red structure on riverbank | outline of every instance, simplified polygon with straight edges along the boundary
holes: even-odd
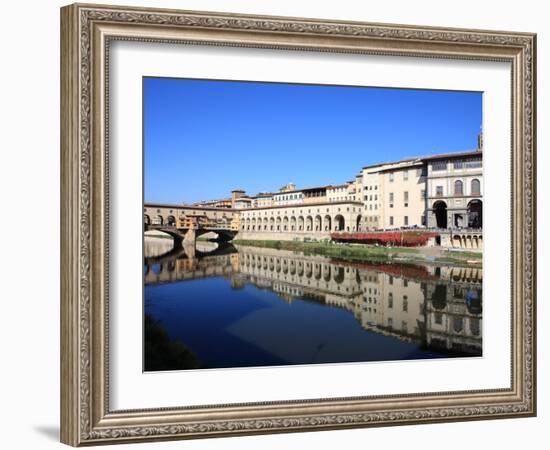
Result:
[[[426,245],[429,239],[439,236],[439,233],[428,231],[422,231],[401,230],[397,231],[377,232],[331,233],[331,239],[336,242],[355,243],[389,246],[418,247]]]

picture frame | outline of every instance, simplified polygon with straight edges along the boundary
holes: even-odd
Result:
[[[78,4],[61,8],[61,442],[74,446],[286,432],[535,416],[536,412],[536,78],[536,35],[529,33],[441,28],[249,15]],[[295,51],[416,58],[419,64],[429,59],[507,62],[511,68],[510,98],[511,102],[511,220],[510,387],[503,388],[379,395],[301,399],[243,401],[229,404],[161,406],[157,408],[114,410],[111,406],[110,366],[109,287],[113,280],[109,267],[112,245],[109,236],[109,191],[111,182],[109,139],[112,125],[109,113],[109,83],[110,45],[117,41],[144,42],[171,45],[180,44]]]

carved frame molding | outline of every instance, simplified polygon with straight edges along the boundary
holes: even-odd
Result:
[[[338,428],[529,416],[536,415],[535,280],[536,243],[535,138],[536,35],[532,34],[319,20],[74,4],[61,9],[61,181],[62,185],[61,372],[61,440],[73,446],[135,441],[316,430]],[[510,389],[310,400],[131,411],[110,411],[108,393],[108,214],[108,72],[109,44],[113,39],[263,48],[412,56],[424,58],[449,58],[507,61],[512,63],[512,202],[512,385]]]

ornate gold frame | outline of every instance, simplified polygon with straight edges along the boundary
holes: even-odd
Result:
[[[536,414],[535,263],[536,226],[535,195],[535,63],[536,38],[534,34],[334,21],[75,4],[61,9],[61,297],[61,441],[74,446],[153,440],[319,430],[342,428],[529,416]],[[508,61],[512,66],[512,263],[512,384],[510,389],[337,399],[327,399],[136,411],[110,411],[108,395],[108,359],[107,242],[108,130],[106,66],[110,41],[115,39],[287,49],[426,57]]]

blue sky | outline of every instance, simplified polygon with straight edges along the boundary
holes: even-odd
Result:
[[[298,188],[329,184],[338,184],[353,179],[363,166],[379,162],[476,148],[482,120],[482,94],[478,92],[460,92],[358,87],[157,78],[143,79],[144,109],[144,196],[146,202],[187,203],[208,199],[228,197],[232,189],[245,189],[250,195],[262,191],[274,191],[291,180]]]

